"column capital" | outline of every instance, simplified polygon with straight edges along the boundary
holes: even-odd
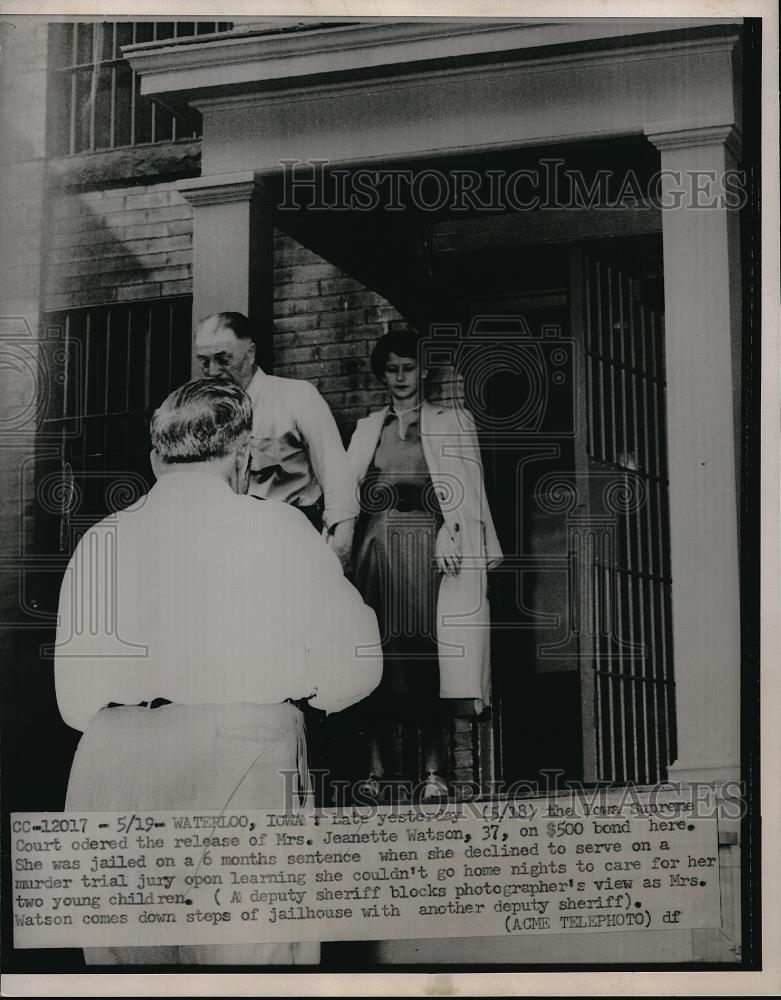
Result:
[[[177,188],[193,209],[193,315],[195,322],[219,312],[236,311],[245,314],[256,329],[271,330],[273,306],[272,291],[272,258],[273,224],[267,206],[274,205],[263,178],[252,170],[211,174],[181,182]],[[269,337],[257,345],[264,370],[273,360]]]
[[[742,138],[739,130],[733,123],[706,123],[688,125],[684,123],[659,123],[643,127],[646,138],[660,151],[690,147],[697,147],[722,144],[735,159],[739,159],[742,149]]]
[[[199,207],[240,202],[250,202],[262,192],[262,182],[256,178],[252,172],[239,172],[184,180],[178,185],[178,189],[184,198],[195,207]]]

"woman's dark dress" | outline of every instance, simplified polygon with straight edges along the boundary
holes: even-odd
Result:
[[[364,705],[368,711],[399,717],[414,717],[428,713],[439,694],[439,676],[436,640],[436,606],[440,575],[435,562],[435,541],[442,519],[420,441],[419,411],[402,414],[403,425],[392,409],[385,420],[371,466],[362,484],[361,511],[356,530],[354,584],[377,615],[383,644],[384,668],[381,684]]]

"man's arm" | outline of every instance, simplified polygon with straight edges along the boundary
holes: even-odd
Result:
[[[307,673],[314,693],[311,702],[314,707],[330,712],[340,711],[368,696],[378,684],[382,675],[382,652],[376,616],[344,576],[339,562],[332,551],[321,543],[298,514],[290,509],[285,532],[290,586],[295,594],[295,608],[290,611],[296,615],[306,652]]]
[[[315,387],[309,383],[301,382],[302,406],[296,417],[299,428],[305,440],[313,470],[323,491],[324,499],[324,521],[329,531],[344,522],[354,520],[358,512],[355,478],[351,468],[334,418],[328,405]],[[349,524],[340,534],[341,540],[351,539],[353,525]]]

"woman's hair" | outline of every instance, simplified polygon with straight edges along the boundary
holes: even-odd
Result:
[[[226,457],[242,433],[252,431],[252,406],[249,396],[238,386],[221,378],[201,378],[186,383],[172,392],[153,414],[150,427],[151,444],[160,458],[167,463],[202,462]]]
[[[419,362],[419,339],[416,333],[409,331],[399,331],[389,333],[380,338],[373,349],[370,358],[370,365],[373,373],[379,381],[384,382],[385,365],[391,353],[403,358],[412,358]]]

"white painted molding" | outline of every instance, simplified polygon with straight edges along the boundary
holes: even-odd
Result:
[[[403,74],[422,61],[451,62],[464,58],[478,63],[508,53],[525,60],[537,49],[547,49],[546,60],[555,61],[567,52],[570,58],[587,59],[606,54],[597,50],[607,48],[612,60],[629,49],[676,44],[695,49],[708,44],[734,42],[741,19],[654,19],[650,18],[582,19],[551,21],[494,20],[398,21],[381,20],[333,27],[324,24],[310,30],[285,32],[234,32],[165,44],[156,42],[124,47],[122,52],[142,78],[142,93],[189,92],[204,88],[221,90],[233,84],[289,80],[292,86],[311,75],[385,70]],[[575,45],[585,46],[587,50],[572,53]],[[652,41],[659,33],[668,36],[662,41]],[[558,57],[552,47],[566,47]]]
[[[195,207],[249,201],[259,193],[260,187],[252,173],[240,173],[185,180],[179,184],[178,189],[184,198]]]
[[[684,785],[691,784],[708,784],[713,786],[719,794],[723,794],[723,785],[728,784],[731,797],[734,797],[735,787],[740,780],[740,766],[732,763],[703,765],[699,764],[688,765],[682,761],[679,765],[678,761],[668,767],[668,782]]]
[[[412,90],[422,85],[443,87],[465,80],[471,83],[494,79],[504,72],[531,74],[541,70],[554,70],[563,73],[574,68],[590,66],[597,71],[617,72],[617,67],[639,62],[682,59],[689,55],[732,50],[737,37],[713,39],[670,41],[653,45],[634,44],[620,50],[568,51],[543,56],[497,61],[464,66],[457,63],[445,66],[408,68],[401,76],[382,75],[371,80],[339,79],[312,83],[307,73],[287,80],[284,88],[252,92],[231,90],[227,84],[219,95],[211,93],[215,86],[210,85],[210,95],[188,97],[188,104],[202,112],[209,110],[227,111],[243,107],[260,108],[271,105],[278,107],[284,103],[297,103],[303,100],[319,100],[328,95],[346,97],[365,94],[369,85],[374,93],[384,88],[390,93],[397,93],[405,88]],[[156,85],[153,75],[147,90],[146,78],[142,79],[142,93],[152,95],[166,90]],[[667,72],[667,66],[659,66],[659,73]],[[584,130],[583,136],[592,136],[591,130]],[[266,82],[264,77],[257,82]]]
[[[681,148],[723,144],[735,159],[739,159],[742,148],[742,137],[735,125],[731,123],[684,125],[684,127],[675,127],[668,130],[658,130],[658,126],[648,126],[644,128],[645,135],[653,145],[661,151]]]

